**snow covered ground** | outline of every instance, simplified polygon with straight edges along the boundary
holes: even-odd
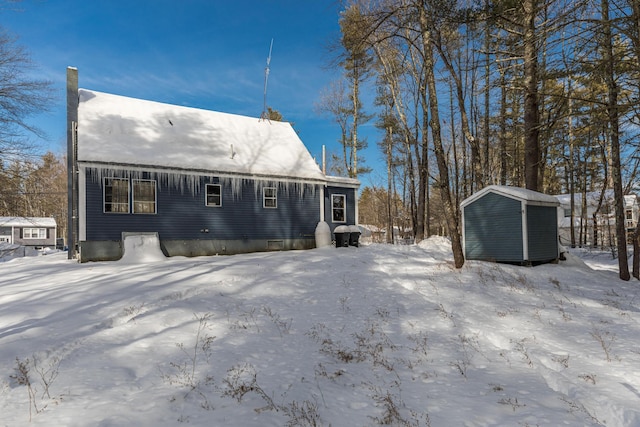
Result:
[[[366,426],[382,424],[400,426],[640,426],[640,283],[619,281],[610,254],[575,252],[563,263],[530,268],[470,261],[460,270],[454,269],[448,241],[433,237],[417,246],[368,245],[357,248],[336,248],[195,258],[141,259],[129,253],[126,261],[79,264],[66,259],[66,252],[0,262],[0,426],[148,426],[171,425],[214,426]],[[144,244],[134,249],[144,253]]]

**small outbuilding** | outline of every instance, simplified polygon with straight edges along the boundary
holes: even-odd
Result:
[[[554,197],[530,190],[516,187],[492,185],[484,188],[461,202],[463,233],[464,257],[469,260],[482,260],[527,265],[544,263],[558,260],[559,254],[557,212],[559,201]]]

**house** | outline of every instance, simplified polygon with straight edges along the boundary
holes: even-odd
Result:
[[[466,260],[482,260],[520,264],[536,264],[557,260],[559,256],[557,217],[558,200],[554,197],[522,188],[491,185],[470,196],[461,203],[464,253]]]
[[[592,245],[596,243],[600,245],[615,245],[615,200],[613,190],[606,190],[603,194],[599,191],[589,192],[585,194],[579,193],[574,194],[573,226],[574,240],[575,244]],[[568,245],[572,244],[571,233],[571,194],[561,194],[556,196],[560,203],[558,211],[559,234],[561,244]],[[640,218],[640,207],[637,195],[633,194],[624,195],[625,227],[629,240],[634,232]],[[600,199],[602,195],[602,202],[599,209]]]
[[[70,170],[70,248],[77,246],[80,261],[119,259],[122,255],[122,233],[157,233],[162,251],[169,256],[191,256],[311,248],[315,246],[315,229],[320,221],[327,221],[332,233],[336,226],[356,224],[358,180],[326,176],[320,169],[290,124],[130,98],[77,88],[77,69],[70,68],[67,75],[68,151]]]
[[[52,248],[56,247],[57,224],[54,218],[44,217],[0,217],[0,243],[5,243],[27,247],[35,250],[47,247]]]

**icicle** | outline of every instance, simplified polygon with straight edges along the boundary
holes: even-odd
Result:
[[[83,164],[92,180],[102,186],[105,178],[151,179],[157,182],[159,189],[164,188],[178,189],[182,194],[189,193],[195,197],[201,190],[204,179],[208,178],[212,182],[216,177],[220,184],[231,189],[234,200],[242,199],[244,184],[253,186],[255,200],[261,200],[263,187],[274,187],[289,194],[291,190],[296,191],[300,198],[304,197],[306,191],[310,191],[311,196],[315,196],[317,190],[322,183],[318,182],[305,182],[283,178],[279,179],[264,177],[231,175],[222,173],[218,174],[193,171],[164,170],[152,168],[107,166],[93,163]]]

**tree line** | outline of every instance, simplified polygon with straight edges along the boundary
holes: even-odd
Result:
[[[67,220],[67,178],[66,159],[49,152],[38,158],[15,159],[9,162],[0,163],[0,216],[15,217],[53,217],[56,221],[59,238],[65,235]]]
[[[43,155],[38,153],[38,148],[31,137],[44,138],[44,133],[27,120],[32,114],[47,111],[50,106],[53,94],[52,87],[50,82],[32,77],[33,64],[26,50],[17,43],[16,37],[8,33],[0,25],[0,216],[47,217],[54,217],[58,227],[58,235],[63,236],[67,221],[66,212],[66,168],[65,159],[50,152]],[[6,3],[0,1],[0,11]]]
[[[452,243],[455,265],[460,268],[464,262],[461,242],[460,201],[490,184],[511,185],[551,194],[580,194],[607,189],[614,190],[617,248],[621,278],[628,279],[628,271],[623,196],[635,187],[639,164],[637,137],[640,118],[640,3],[636,0],[477,0],[354,0],[347,2],[340,16],[341,33],[336,58],[343,71],[341,79],[327,90],[319,106],[341,125],[343,153],[341,167],[350,177],[366,171],[357,158],[365,144],[357,129],[370,120],[379,130],[378,147],[385,156],[388,181],[381,189],[387,196],[387,228],[391,225],[398,196],[407,212],[417,241],[429,236],[440,219]],[[362,100],[366,90],[375,91],[375,102],[365,109]]]

